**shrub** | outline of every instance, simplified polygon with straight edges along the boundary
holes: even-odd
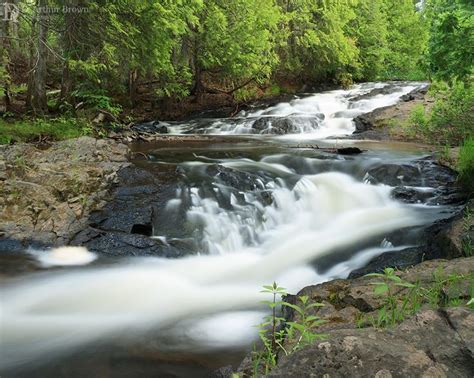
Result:
[[[429,122],[429,126],[434,139],[443,144],[458,145],[465,139],[473,136],[474,130],[474,86],[459,81],[455,81],[450,85],[439,83],[433,87],[432,92],[436,99],[435,103],[431,111]]]

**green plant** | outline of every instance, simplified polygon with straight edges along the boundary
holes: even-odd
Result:
[[[392,326],[403,319],[409,313],[413,312],[419,308],[419,302],[416,293],[416,285],[403,280],[398,276],[393,268],[385,268],[383,273],[374,273],[366,275],[366,277],[375,277],[380,278],[383,280],[371,283],[371,285],[375,285],[374,294],[380,296],[384,295],[384,305],[378,310],[377,317],[372,317],[370,320],[375,327],[381,327]],[[395,290],[398,287],[402,287],[411,289],[408,295],[404,297],[401,302],[397,297]]]
[[[277,300],[277,296],[282,296],[286,295],[285,289],[278,286],[276,282],[271,285],[267,285],[263,286],[262,293],[267,293],[272,295],[272,301],[263,301],[270,309],[272,313],[264,318],[264,322],[259,325],[259,337],[263,346],[263,350],[259,352],[254,352],[254,364],[256,363],[254,371],[256,373],[263,363],[263,369],[266,374],[272,367],[276,365],[278,351],[277,346],[282,344],[284,337],[284,331],[281,326],[285,320],[284,318],[277,316],[277,309],[283,304],[283,300]]]
[[[104,90],[93,90],[95,91],[87,90],[77,90],[72,92],[72,94],[81,101],[83,101],[86,106],[91,108],[95,110],[104,110],[110,113],[115,116],[122,112],[122,106],[113,103],[113,99],[109,96],[108,96]]]
[[[292,349],[288,352],[281,344],[280,346],[287,356],[288,355],[307,345],[311,344],[317,340],[326,338],[326,335],[313,332],[314,328],[324,324],[324,321],[314,315],[310,315],[311,309],[325,306],[320,302],[310,303],[308,296],[299,296],[298,298],[299,304],[292,304],[287,302],[283,302],[283,305],[291,308],[297,313],[299,320],[297,321],[287,322],[287,339],[295,341]]]
[[[319,303],[310,303],[308,296],[302,296],[298,297],[299,304],[293,304],[276,298],[286,296],[285,289],[280,287],[275,281],[272,285],[264,285],[261,293],[272,294],[272,300],[263,302],[270,308],[271,314],[265,317],[263,323],[259,324],[259,335],[262,345],[262,349],[258,350],[255,344],[252,356],[253,372],[254,376],[258,376],[260,371],[266,374],[276,365],[279,351],[283,351],[287,356],[306,345],[310,344],[316,340],[321,339],[326,337],[326,335],[315,333],[314,328],[324,323],[319,317],[309,314],[310,310],[314,308],[324,306]],[[283,305],[292,309],[296,312],[298,320],[285,323],[285,318],[278,315]],[[291,347],[291,349],[286,349],[283,344],[285,339]]]

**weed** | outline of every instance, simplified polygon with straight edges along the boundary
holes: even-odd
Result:
[[[262,293],[267,293],[272,295],[272,301],[263,301],[271,309],[271,315],[266,316],[263,323],[259,324],[259,335],[263,348],[259,350],[254,346],[252,361],[253,367],[253,375],[258,376],[260,371],[266,374],[276,365],[279,351],[283,351],[285,355],[289,355],[306,345],[310,344],[316,340],[325,338],[327,336],[313,332],[314,328],[324,323],[319,317],[309,314],[310,310],[314,308],[324,306],[319,303],[310,303],[308,296],[302,296],[298,297],[298,304],[294,304],[276,299],[286,295],[285,289],[280,287],[275,282],[271,285],[263,286]],[[283,305],[294,310],[298,316],[298,320],[285,323],[285,319],[278,315]],[[285,339],[292,348],[287,350],[283,344]]]
[[[395,293],[395,289],[399,287],[414,289],[417,285],[404,281],[398,276],[393,268],[385,268],[383,273],[373,273],[366,276],[381,278],[382,280],[370,284],[375,285],[374,294],[381,296],[385,294],[384,305],[378,312],[377,317],[370,319],[372,324],[376,327],[392,326],[404,319],[410,304],[412,308],[417,307],[416,300],[416,296],[413,295],[413,290],[411,290],[409,295],[400,303]]]

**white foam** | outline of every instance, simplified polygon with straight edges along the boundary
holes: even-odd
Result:
[[[89,251],[85,247],[68,246],[56,248],[48,250],[29,249],[29,253],[35,257],[44,267],[61,266],[65,266],[86,265],[97,259],[97,255]]]

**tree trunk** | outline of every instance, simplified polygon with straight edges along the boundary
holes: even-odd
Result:
[[[77,28],[75,24],[79,19],[80,16],[75,14],[72,12],[64,12],[64,31],[62,34],[62,47],[64,60],[63,65],[60,98],[60,102],[67,102],[72,103],[71,95],[74,85],[72,76],[70,70],[70,60],[75,58],[73,53],[74,49],[74,37]],[[79,4],[78,0],[64,0],[64,6],[71,8],[77,7]]]
[[[47,6],[47,0],[37,0],[36,15],[37,16],[36,23],[37,27],[36,50],[37,54],[32,73],[33,75],[32,79],[30,83],[32,85],[31,92],[31,107],[34,113],[43,115],[47,112],[46,81],[47,69],[46,65],[47,57],[47,46],[46,48],[48,30],[47,19],[47,12],[44,12]]]
[[[9,19],[11,15],[8,13],[13,10],[10,9],[7,3],[3,4],[0,4],[2,8],[2,17],[0,20],[0,34],[1,40],[0,61],[3,67],[3,77],[1,85],[3,86],[3,90],[4,94],[3,99],[5,110],[7,112],[11,110],[10,84],[11,80],[10,66],[11,50],[11,41],[10,37],[12,36],[12,25],[13,23],[11,19]],[[8,3],[15,5],[15,2]]]
[[[136,104],[137,87],[138,71],[135,69],[131,70],[129,70],[129,99],[131,107],[134,108]]]

